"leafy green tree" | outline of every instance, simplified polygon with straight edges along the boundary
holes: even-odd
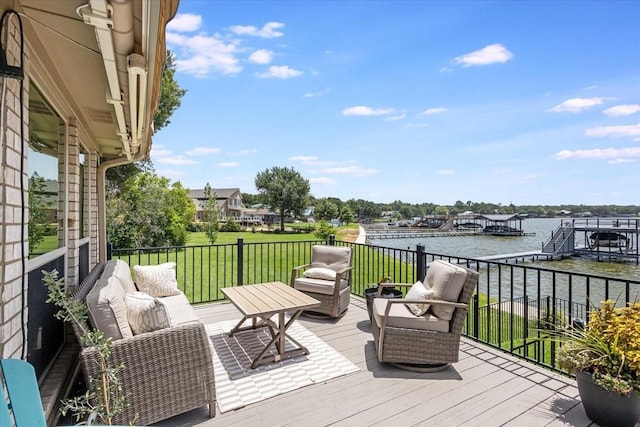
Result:
[[[328,240],[329,238],[334,232],[333,226],[329,222],[322,220],[317,225],[313,233],[316,238],[323,240]]]
[[[315,205],[313,214],[314,218],[319,221],[323,220],[328,221],[338,217],[339,213],[338,207],[331,201],[325,198],[317,200]]]
[[[170,188],[168,179],[149,173],[143,173],[127,180],[121,190],[111,195],[107,200],[107,232],[109,241],[117,248],[144,247],[153,247],[171,245],[177,246],[186,244],[186,228],[195,215],[195,207],[188,194],[188,190],[184,189],[180,183],[175,183]]]
[[[242,229],[240,225],[232,218],[234,217],[228,217],[225,223],[221,228],[221,231],[226,232],[240,232]]]
[[[213,192],[209,183],[207,182],[204,189],[204,194],[205,200],[202,207],[204,227],[204,231],[211,244],[214,244],[217,239],[218,233],[219,208],[217,200],[217,195]]]
[[[45,179],[34,172],[29,179],[29,194],[28,192],[29,206],[28,235],[30,251],[37,247],[44,239],[46,232],[47,207],[43,197],[45,186]]]
[[[158,108],[155,114],[153,122],[154,133],[171,123],[170,119],[176,109],[180,107],[181,103],[181,98],[186,94],[186,90],[181,88],[175,79],[175,55],[168,49],[167,54],[163,68],[163,72],[161,84],[161,89]]]
[[[301,216],[306,207],[310,189],[309,181],[305,179],[296,171],[292,168],[282,167],[274,167],[258,173],[255,179],[255,184],[256,188],[263,196],[267,203],[280,217],[280,231],[284,232],[284,225],[285,217],[290,215],[295,216]]]
[[[354,217],[353,213],[350,208],[346,205],[344,205],[341,210],[339,216],[340,221],[344,224],[346,224],[350,223],[354,221]]]

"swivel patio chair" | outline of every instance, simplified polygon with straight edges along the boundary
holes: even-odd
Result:
[[[352,268],[351,263],[351,248],[339,246],[313,245],[310,263],[293,268],[291,276],[290,285],[296,289],[320,301],[321,305],[303,313],[308,316],[337,318],[345,314],[350,302],[350,273]]]
[[[378,296],[385,287],[412,287],[404,299],[374,298],[371,325],[379,361],[392,364],[402,369],[419,372],[434,372],[446,369],[450,364],[458,361],[459,346],[463,325],[468,309],[468,304],[478,281],[478,272],[440,260],[435,260],[427,271],[424,286],[421,281],[415,284],[385,283],[379,285]]]

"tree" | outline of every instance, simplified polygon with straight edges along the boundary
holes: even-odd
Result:
[[[45,179],[34,172],[29,179],[29,194],[28,192],[29,206],[28,235],[30,252],[32,252],[44,239],[46,232],[47,207],[43,197],[45,186]]]
[[[341,210],[339,216],[340,221],[344,224],[346,224],[350,223],[354,221],[354,217],[353,213],[349,207],[345,205],[344,205]]]
[[[211,244],[214,244],[217,239],[218,233],[219,206],[217,200],[217,195],[213,192],[209,183],[207,182],[204,189],[204,194],[205,200],[202,207],[204,227],[204,231]]]
[[[315,220],[321,221],[322,220],[328,221],[338,217],[339,213],[338,207],[332,202],[325,198],[324,199],[320,199],[316,202],[313,215]]]
[[[180,183],[174,183],[170,188],[168,179],[149,173],[143,173],[127,180],[121,190],[111,195],[107,200],[107,232],[109,241],[117,248],[146,247],[154,247],[171,245],[177,246],[186,244],[186,228],[195,215],[195,206],[188,194],[188,190],[184,189]]]
[[[161,84],[161,89],[158,108],[155,114],[153,122],[154,133],[166,126],[170,123],[170,119],[174,112],[181,104],[181,99],[186,93],[186,89],[181,89],[174,77],[175,71],[175,55],[168,49],[167,54],[163,68],[163,72]]]
[[[263,196],[267,203],[280,217],[280,231],[284,231],[284,221],[286,216],[290,215],[297,216],[301,216],[306,206],[309,195],[310,189],[309,181],[305,179],[296,171],[292,168],[282,167],[274,167],[258,173],[255,179],[255,184],[256,188]]]

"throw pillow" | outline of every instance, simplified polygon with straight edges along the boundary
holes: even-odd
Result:
[[[427,289],[421,281],[417,281],[410,289],[407,293],[405,299],[421,299],[425,300],[434,298],[434,293],[432,289]],[[421,316],[425,314],[428,310],[430,308],[430,304],[409,303],[405,303],[405,305],[413,314],[417,316]]]
[[[139,291],[144,292],[154,297],[162,297],[176,295],[180,294],[176,277],[175,262],[168,262],[159,265],[143,266],[137,265],[133,267],[136,285]]]
[[[304,273],[304,277],[309,278],[328,280],[336,280],[336,272],[328,268],[318,267],[308,268]]]
[[[134,335],[150,332],[174,326],[173,320],[165,303],[159,299],[142,292],[136,292],[132,294],[127,294],[125,300],[127,312],[127,319]]]
[[[467,272],[464,268],[441,260],[435,260],[428,269],[425,281],[427,286],[434,291],[434,299],[452,302],[457,302],[461,291],[466,279]],[[443,320],[451,320],[454,312],[455,308],[441,305],[433,305],[430,310],[434,315]]]

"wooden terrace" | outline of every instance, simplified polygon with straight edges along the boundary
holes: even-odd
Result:
[[[334,425],[355,426],[386,425],[403,426],[407,425],[530,426],[588,426],[592,424],[585,414],[580,401],[575,381],[470,340],[462,339],[460,361],[445,371],[430,374],[407,372],[377,361],[365,303],[361,298],[352,296],[350,307],[345,316],[337,320],[327,321],[301,317],[298,321],[358,366],[360,371],[322,383],[312,385],[259,402],[231,412],[217,414],[215,418],[209,419],[206,406],[170,419],[156,425],[171,426],[277,426],[292,425],[319,426]],[[195,306],[196,311],[205,324],[240,318],[240,314],[231,303],[210,303]]]

